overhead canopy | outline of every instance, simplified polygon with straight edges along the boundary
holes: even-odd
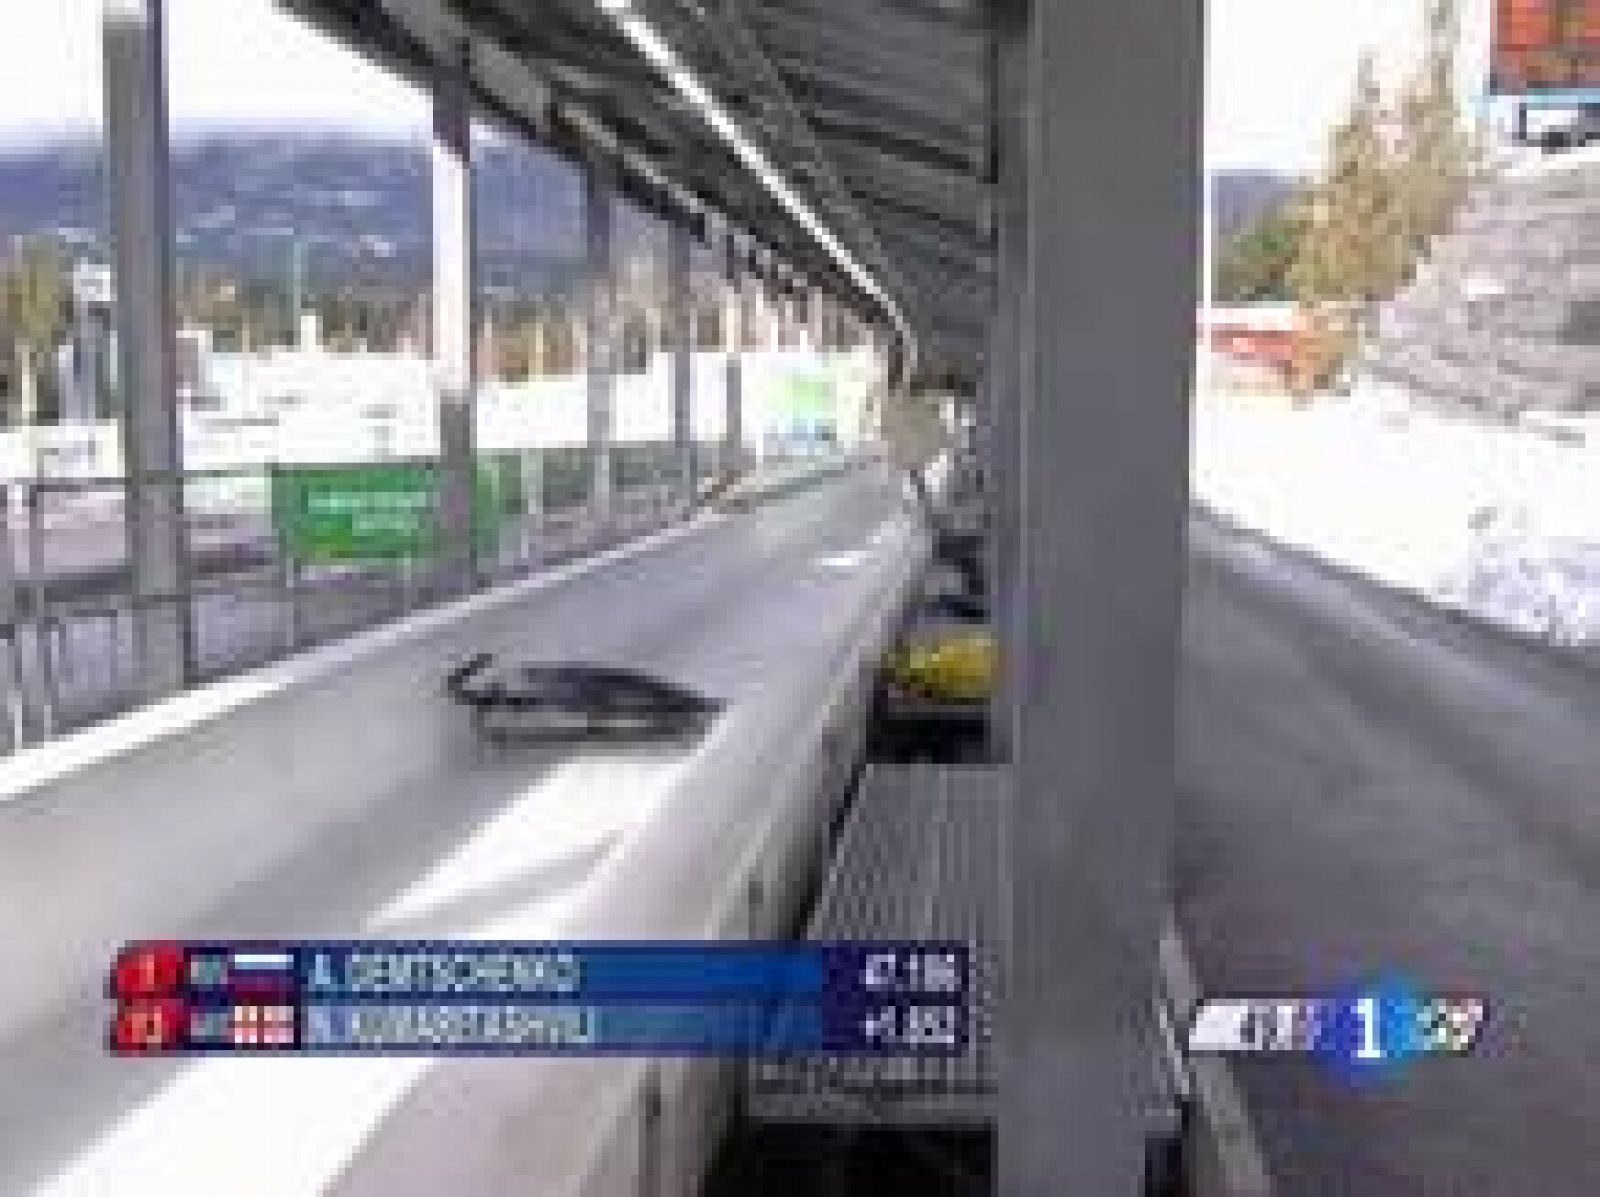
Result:
[[[598,156],[615,167],[618,186],[644,202],[683,211],[698,221],[717,213],[807,277],[848,299],[865,315],[896,329],[925,370],[976,362],[982,348],[992,285],[990,202],[992,41],[983,0],[443,0],[283,0],[336,35],[416,75],[451,42],[471,43],[475,84],[484,103],[562,150]]]

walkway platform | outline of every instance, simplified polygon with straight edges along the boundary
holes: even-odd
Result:
[[[991,1120],[995,1083],[993,1030],[997,999],[1002,812],[1007,776],[1002,768],[931,765],[873,765],[864,773],[854,807],[843,830],[835,862],[807,933],[812,940],[947,938],[969,942],[974,948],[974,1015],[968,1051],[955,1058],[812,1058],[754,1062],[750,1067],[746,1111],[754,1120],[940,1126],[983,1126]]]
[[[769,1124],[807,1124],[857,1130],[892,1127],[938,1130],[982,1130],[994,1125],[998,1064],[995,1035],[1001,1000],[1002,879],[1005,875],[1004,816],[1011,771],[994,765],[873,764],[865,771],[807,936],[813,939],[946,939],[967,941],[974,950],[973,1013],[967,1052],[956,1058],[819,1058],[755,1061],[748,1067],[744,1112],[753,1122]],[[1179,1140],[1187,1082],[1169,1043],[1152,1044],[1150,1136],[1153,1151],[1166,1151]],[[1156,1023],[1165,1035],[1169,1020],[1158,1016]]]

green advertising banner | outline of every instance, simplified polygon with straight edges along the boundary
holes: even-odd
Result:
[[[276,470],[272,476],[272,506],[274,529],[282,554],[303,563],[382,561],[429,558],[441,549],[438,519],[439,470],[433,463],[385,463],[372,465],[299,467]],[[478,463],[475,482],[474,513],[475,541],[480,552],[494,549],[504,517],[524,512],[519,457],[504,455]]]
[[[836,380],[831,372],[824,370],[789,371],[783,378],[778,396],[778,411],[791,420],[825,421],[834,418],[836,403]]]

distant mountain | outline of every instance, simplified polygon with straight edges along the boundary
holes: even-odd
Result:
[[[426,145],[317,135],[244,133],[213,135],[177,144],[173,147],[173,203],[180,263],[220,267],[250,279],[284,279],[289,273],[294,239],[302,241],[308,281],[314,286],[357,278],[415,288],[424,285],[431,269],[429,159]],[[489,286],[532,275],[560,284],[574,277],[581,250],[579,218],[581,200],[575,172],[550,157],[503,143],[486,142],[478,151],[478,208],[481,260]],[[14,236],[51,233],[88,255],[104,255],[105,192],[103,159],[98,144],[66,142],[41,148],[0,151],[0,245]]]
[[[1216,172],[1214,203],[1215,235],[1218,246],[1223,245],[1258,217],[1289,196],[1298,183],[1293,177],[1262,171],[1229,170]]]
[[[431,269],[429,159],[426,145],[313,134],[253,132],[210,135],[178,143],[173,148],[173,202],[180,263],[185,267],[214,266],[252,280],[285,280],[289,274],[293,239],[302,241],[308,283],[314,288],[358,279],[414,291],[425,286]],[[577,276],[581,251],[581,196],[576,172],[552,157],[488,139],[477,150],[481,269],[490,288],[535,278],[561,290]],[[104,256],[105,196],[102,155],[96,142],[64,142],[41,148],[0,150],[0,248],[14,236],[49,232],[87,255]],[[1264,171],[1223,171],[1215,178],[1218,240],[1222,243],[1293,189],[1293,179]]]

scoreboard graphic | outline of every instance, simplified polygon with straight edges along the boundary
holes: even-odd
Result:
[[[1600,90],[1600,0],[1496,0],[1490,90],[1493,95],[1524,96]]]
[[[953,942],[711,943],[339,942],[277,944],[157,942],[129,945],[112,965],[110,1048],[119,1055],[218,1053],[405,1054],[956,1055],[966,1048],[970,1020],[971,964],[968,946]]]
[[[1400,984],[1392,983],[1337,996],[1285,997],[1223,997],[1203,999],[1193,1014],[1185,1046],[1191,1055],[1299,1055],[1319,1057],[1343,1073],[1370,1071],[1419,1057],[1468,1055],[1478,1044],[1488,1017],[1488,1003],[1482,996],[1419,994]]]

